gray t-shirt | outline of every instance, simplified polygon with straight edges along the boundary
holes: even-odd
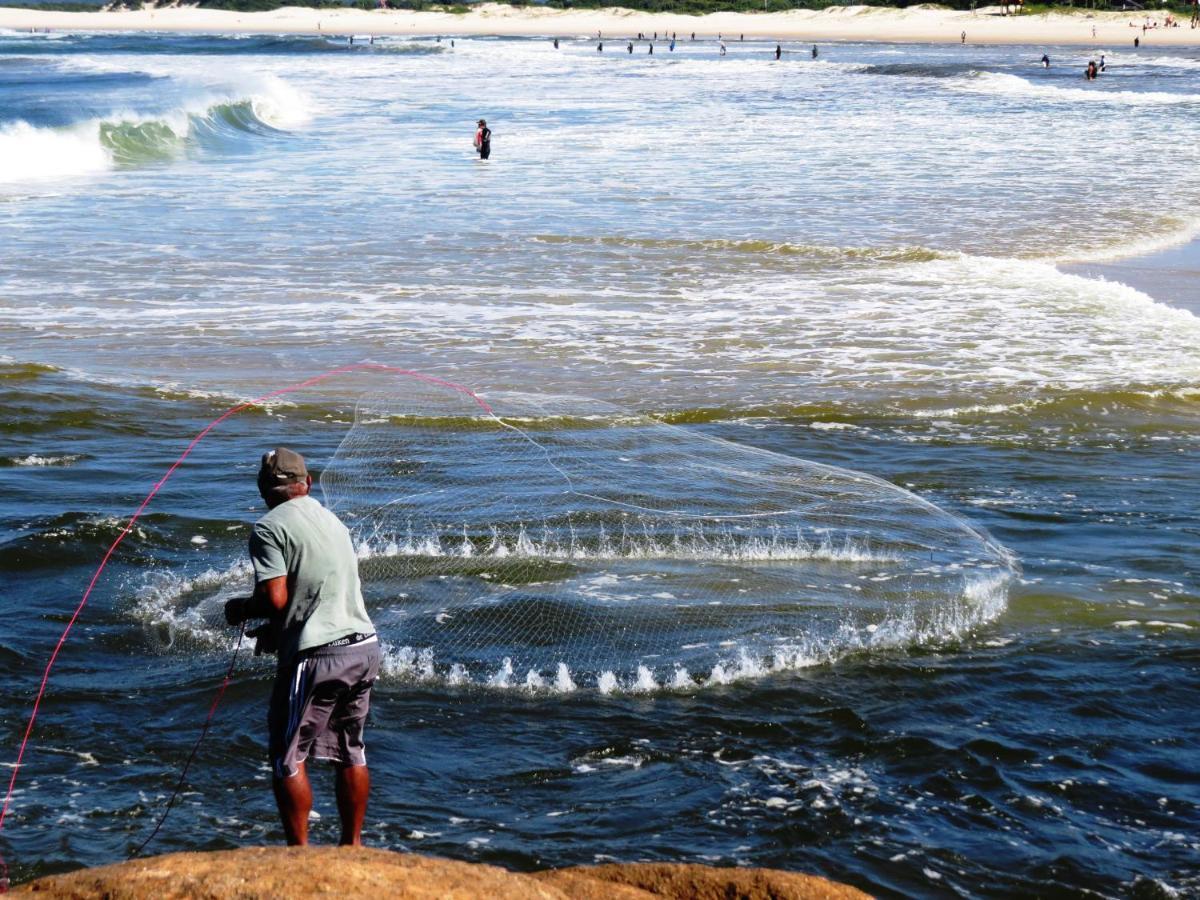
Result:
[[[284,502],[268,512],[253,526],[249,546],[257,583],[287,575],[291,599],[284,611],[279,644],[279,662],[284,664],[300,651],[319,646],[352,634],[374,634],[374,628],[367,614],[361,593],[356,556],[349,532],[341,521],[310,495]]]

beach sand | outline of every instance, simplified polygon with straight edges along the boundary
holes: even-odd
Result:
[[[482,4],[463,14],[385,10],[289,8],[253,13],[184,7],[72,13],[0,7],[0,28],[25,29],[231,33],[423,34],[594,37],[599,33],[617,39],[643,33],[690,35],[711,39],[716,37],[779,40],[959,43],[965,31],[967,44],[1085,45],[1100,48],[1132,46],[1134,36],[1141,38],[1142,47],[1200,46],[1200,29],[1191,29],[1185,20],[1178,28],[1158,28],[1142,33],[1143,13],[1091,12],[1003,16],[999,7],[986,7],[973,12],[927,7],[900,9],[858,6],[764,14],[719,13],[702,16],[645,13],[625,9],[573,10]],[[1150,17],[1161,22],[1161,12]]]
[[[1062,270],[1092,278],[1099,278],[1128,285],[1152,297],[1157,301],[1188,310],[1200,317],[1200,240],[1194,240],[1186,244],[1143,256],[1103,263],[1087,263],[1061,266]]]

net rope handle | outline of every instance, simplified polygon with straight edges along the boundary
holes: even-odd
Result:
[[[272,399],[299,391],[338,376],[359,372],[382,372],[411,378],[425,383],[448,388],[470,398],[489,415],[494,415],[491,406],[473,391],[462,385],[412,370],[383,364],[359,363],[339,367],[235,405],[210,422],[195,435],[183,451],[151,489],[118,535],[109,546],[48,659],[18,751],[0,812],[0,832],[8,813],[22,763],[47,686],[51,671],[69,635],[114,553],[139,520],[155,497],[203,439],[226,420],[250,408],[259,406]],[[207,731],[228,681],[228,676],[209,712],[202,734]],[[0,893],[8,890],[8,865],[0,859]]]

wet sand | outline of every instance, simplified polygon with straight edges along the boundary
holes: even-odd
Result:
[[[1148,255],[1113,262],[1064,265],[1062,271],[1125,284],[1151,296],[1158,301],[1188,310],[1200,317],[1200,240],[1194,240],[1186,244]]]

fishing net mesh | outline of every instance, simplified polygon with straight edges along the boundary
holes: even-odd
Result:
[[[1013,564],[1008,552],[964,521],[878,478],[716,439],[588,399],[509,393],[486,396],[490,411],[469,396],[427,384],[396,394],[367,394],[357,405],[354,424],[320,481],[326,502],[355,534],[364,588],[393,670],[416,678],[568,690],[587,685],[606,690],[685,686],[811,664],[857,649],[955,637],[999,612]]]

